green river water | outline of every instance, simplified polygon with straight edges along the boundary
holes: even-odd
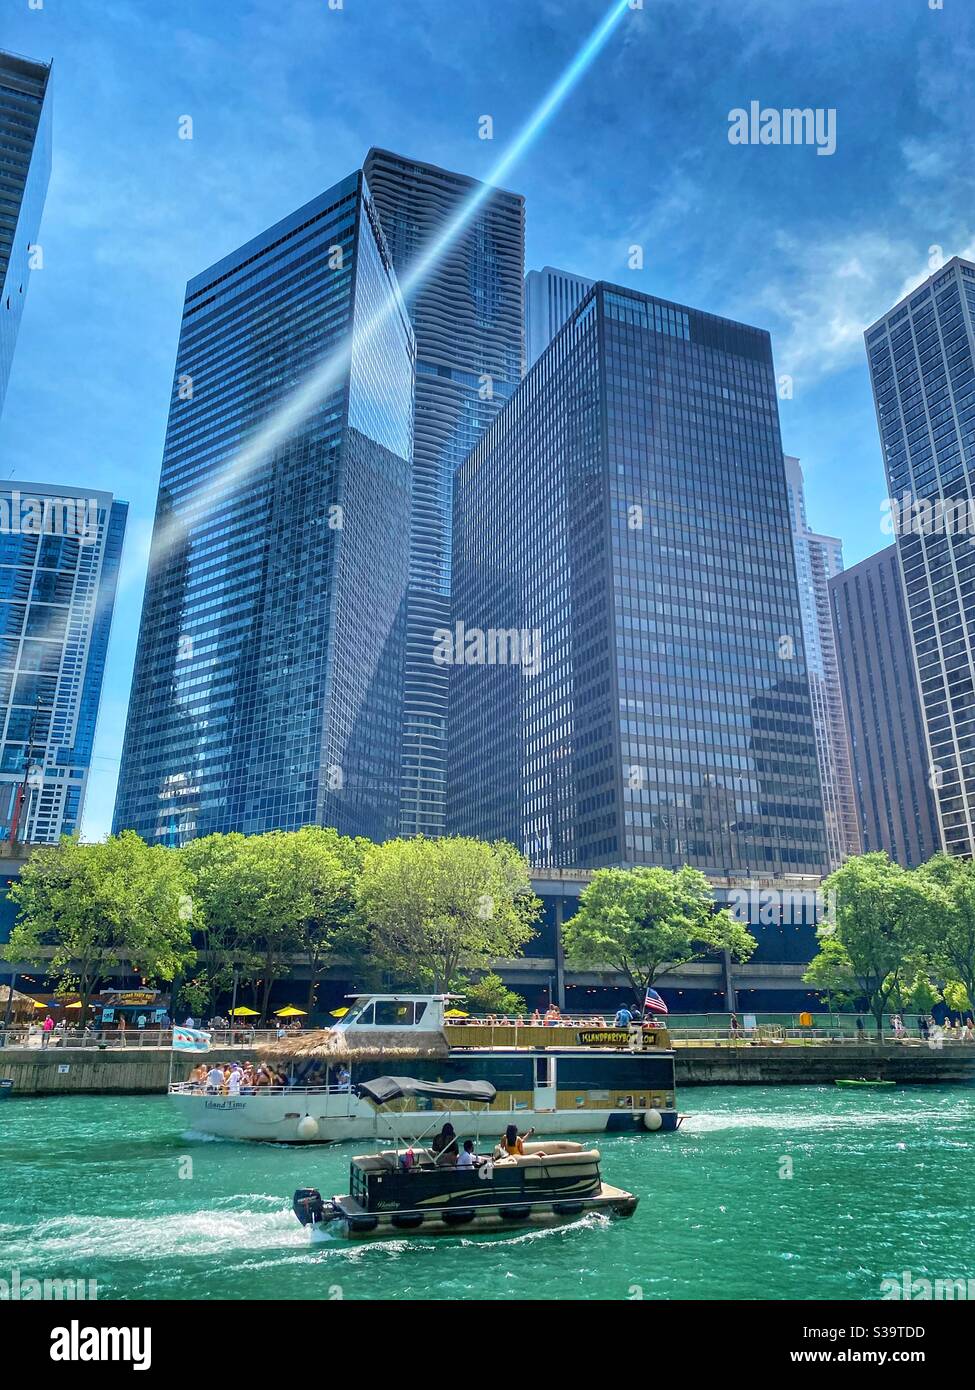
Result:
[[[690,1116],[677,1134],[599,1137],[605,1180],[640,1195],[639,1209],[629,1221],[585,1217],[563,1227],[503,1237],[410,1238],[361,1243],[318,1237],[313,1244],[290,1212],[295,1187],[316,1186],[326,1195],[346,1190],[351,1146],[302,1148],[238,1143],[187,1135],[165,1098],[70,1097],[0,1102],[0,1280],[16,1267],[22,1277],[96,1279],[99,1298],[157,1299],[405,1299],[689,1298],[694,1299],[877,1299],[884,1277],[975,1278],[971,1217],[975,1187],[975,1088],[904,1088],[886,1092],[845,1092],[831,1086],[686,1089],[681,1104]]]

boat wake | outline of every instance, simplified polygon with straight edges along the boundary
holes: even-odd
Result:
[[[154,1258],[215,1259],[242,1251],[299,1248],[305,1241],[289,1207],[282,1207],[280,1196],[250,1194],[223,1199],[207,1210],[118,1218],[72,1214],[43,1220],[32,1227],[20,1226],[6,1228],[4,1243],[6,1259],[35,1269],[42,1265],[63,1267],[74,1260],[119,1261],[144,1258],[148,1250]]]

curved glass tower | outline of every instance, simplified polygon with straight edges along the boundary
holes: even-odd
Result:
[[[465,229],[438,259],[435,267],[407,296],[417,348],[413,495],[402,774],[401,833],[441,835],[445,825],[447,672],[433,660],[436,631],[449,622],[451,503],[454,474],[521,380],[523,355],[524,199],[499,189],[486,199]],[[398,274],[405,280],[412,264],[444,232],[480,185],[475,179],[374,148],[363,165]]]
[[[132,827],[150,842],[176,845],[212,831],[258,832],[321,823],[378,840],[396,833],[405,607],[408,568],[413,394],[413,336],[364,178],[358,171],[188,283],[115,815],[115,829]],[[276,447],[241,466],[247,446],[318,368],[335,362],[315,408]]]

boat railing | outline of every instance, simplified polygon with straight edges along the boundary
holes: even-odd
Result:
[[[590,1014],[584,1015],[569,1015],[563,1014],[559,1018],[547,1021],[542,1017],[534,1018],[522,1015],[498,1015],[472,1016],[464,1018],[446,1018],[447,1028],[454,1026],[465,1027],[475,1026],[484,1027],[519,1027],[528,1028],[549,1027],[556,1029],[560,1027],[573,1028],[613,1028],[615,1025],[611,1019]]]
[[[306,1085],[300,1084],[245,1086],[238,1092],[230,1093],[226,1086],[219,1087],[211,1086],[204,1082],[195,1082],[185,1081],[170,1083],[169,1094],[226,1097],[241,1095],[248,1096],[290,1095],[294,1094],[335,1095],[348,1096],[354,1093],[351,1085]]]

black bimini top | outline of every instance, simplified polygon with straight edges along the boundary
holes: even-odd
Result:
[[[385,1076],[357,1084],[357,1091],[378,1106],[401,1098],[418,1097],[465,1102],[491,1103],[496,1095],[496,1089],[491,1083],[484,1081],[461,1081],[450,1083],[426,1082],[407,1077]]]

